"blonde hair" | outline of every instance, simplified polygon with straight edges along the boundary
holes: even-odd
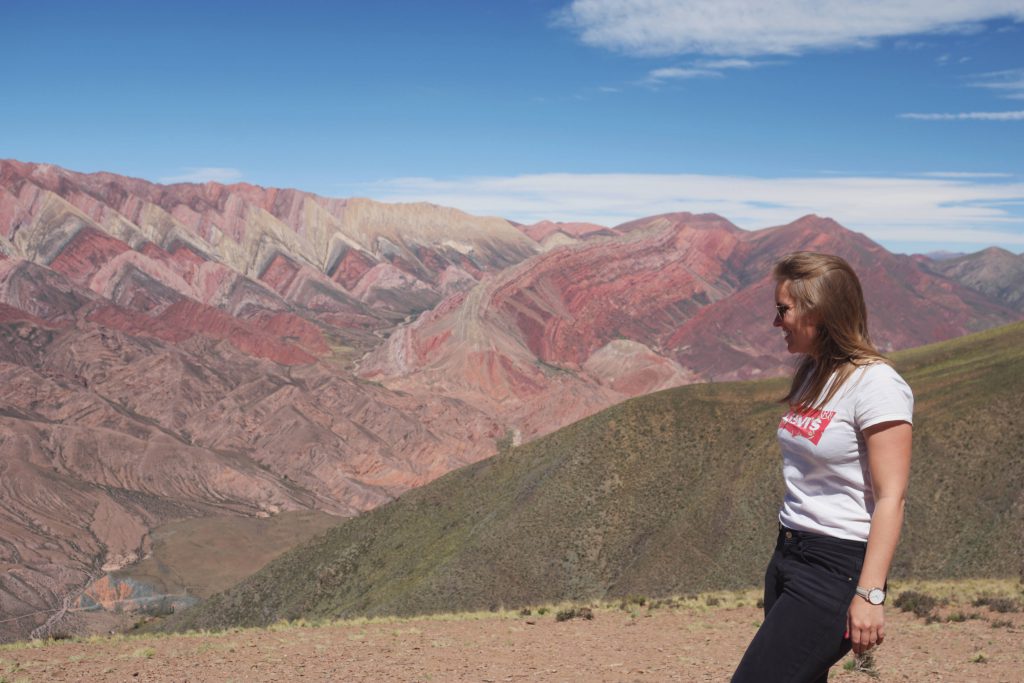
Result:
[[[838,256],[809,252],[795,252],[784,257],[775,264],[773,273],[777,282],[788,282],[788,291],[800,313],[810,316],[818,322],[812,351],[802,360],[795,373],[788,393],[782,400],[802,410],[820,408],[834,396],[858,366],[888,361],[873,345],[868,334],[867,311],[859,279],[848,263]]]

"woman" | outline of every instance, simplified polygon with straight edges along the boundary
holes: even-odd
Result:
[[[779,517],[780,533],[766,573],[764,602],[765,618],[734,674],[733,682],[826,682],[829,668],[852,648],[858,655],[883,642],[885,635],[884,608],[886,580],[902,525],[911,454],[913,396],[910,389],[869,341],[864,300],[858,277],[842,258],[800,251],[784,258],[774,267],[776,308],[775,327],[781,328],[789,353],[803,355],[784,401],[790,406],[778,429],[786,491]]]

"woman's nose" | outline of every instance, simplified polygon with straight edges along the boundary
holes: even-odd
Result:
[[[782,327],[782,319],[781,317],[777,312],[773,322],[773,326],[776,327]]]

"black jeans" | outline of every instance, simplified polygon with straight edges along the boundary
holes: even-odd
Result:
[[[777,544],[765,576],[764,621],[748,647],[732,679],[732,683],[826,683],[829,668],[851,650],[851,643],[846,634],[847,611],[855,595],[867,543],[784,529],[779,532]]]

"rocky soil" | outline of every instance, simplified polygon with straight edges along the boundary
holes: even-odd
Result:
[[[0,677],[7,681],[289,681],[293,680],[396,681],[727,681],[758,625],[762,613],[747,599],[722,601],[725,606],[709,607],[704,597],[669,606],[612,606],[593,609],[593,619],[556,620],[557,609],[543,614],[504,613],[339,623],[319,626],[283,625],[276,628],[166,637],[143,636],[17,645],[0,648]],[[942,681],[1024,682],[1024,613],[1003,614],[966,606],[967,620],[930,623],[894,609],[889,614],[890,637],[877,652],[874,668],[878,678],[853,670],[851,657],[834,667],[831,680],[846,683],[877,681],[926,682]]]

